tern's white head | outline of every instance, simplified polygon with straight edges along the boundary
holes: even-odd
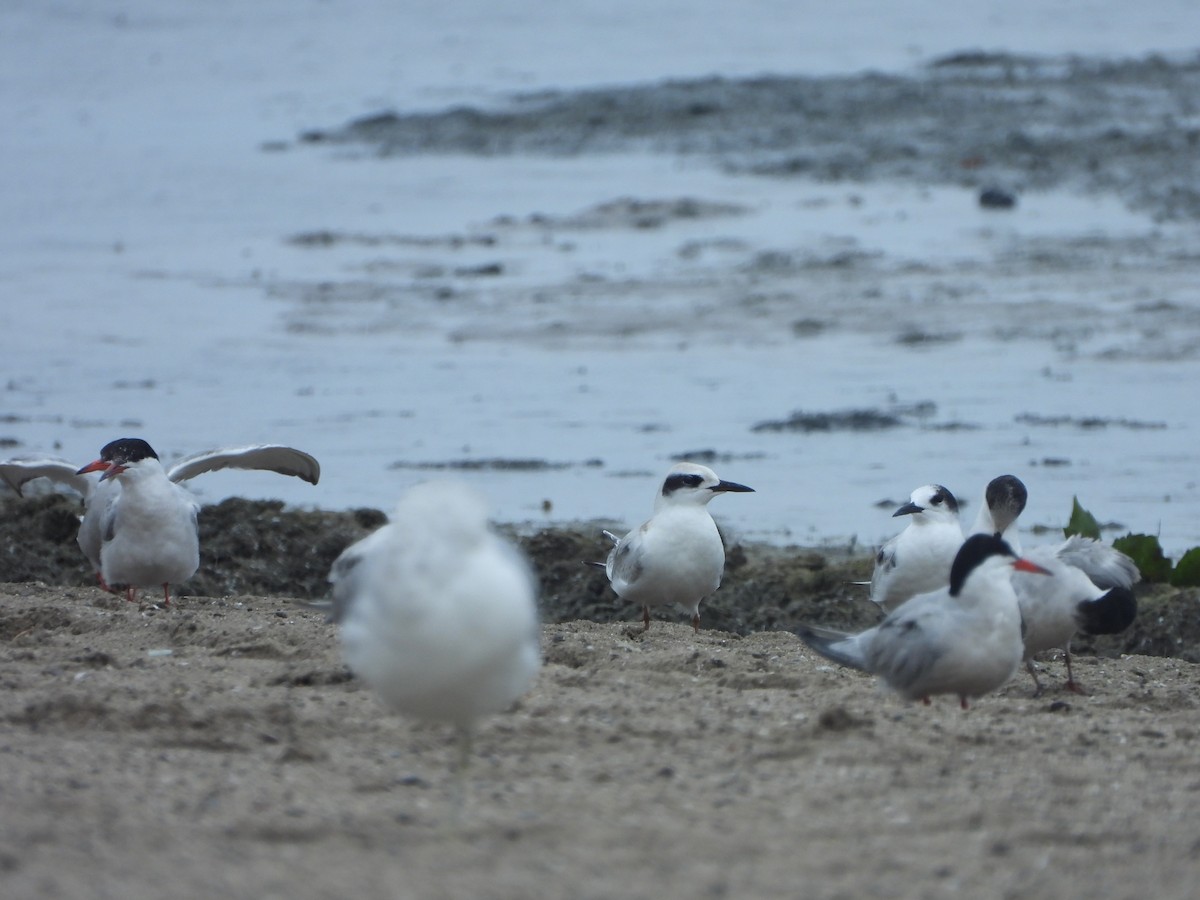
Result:
[[[896,510],[892,517],[911,515],[914,520],[923,524],[930,521],[956,521],[958,516],[958,502],[952,493],[945,487],[937,484],[929,484],[918,488],[911,493],[909,502]]]
[[[675,464],[665,478],[656,499],[655,510],[670,505],[689,505],[704,506],[721,492],[753,492],[754,489],[737,483],[721,480],[714,471],[702,465],[686,462],[680,462]]]

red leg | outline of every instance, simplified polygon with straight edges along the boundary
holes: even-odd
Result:
[[[126,596],[127,602],[136,602],[136,588],[132,586],[128,586],[126,590]]]
[[[698,612],[694,614],[692,619],[692,623],[695,633],[698,633],[699,629],[700,619]]]
[[[164,599],[164,606],[170,606],[169,583],[163,583]]]
[[[1083,695],[1087,693],[1074,679],[1072,670],[1069,644],[1065,649],[1065,657],[1068,676],[1066,687],[1071,692]]]
[[[643,611],[644,631],[648,631],[650,624],[651,619],[649,609],[647,606],[643,606]]]
[[[965,711],[969,709],[969,703],[968,698],[964,695],[960,695],[960,703],[961,709]]]

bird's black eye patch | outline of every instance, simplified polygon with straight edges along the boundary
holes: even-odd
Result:
[[[937,490],[932,497],[930,503],[935,506],[939,506],[944,503],[948,509],[954,512],[958,512],[958,502],[952,493],[944,486],[938,485]]]
[[[672,473],[666,479],[664,483],[662,492],[664,496],[668,495],[681,488],[688,487],[699,487],[703,482],[703,478],[701,475],[692,473]]]

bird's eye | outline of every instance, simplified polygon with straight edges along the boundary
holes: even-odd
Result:
[[[670,494],[674,491],[684,487],[694,488],[700,486],[703,482],[703,477],[697,474],[691,473],[674,473],[669,475],[664,483],[663,490],[664,495]]]

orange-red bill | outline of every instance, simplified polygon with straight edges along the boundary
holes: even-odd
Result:
[[[1014,570],[1023,571],[1036,574],[1053,575],[1050,571],[1024,558],[1018,558],[1014,564]]]

